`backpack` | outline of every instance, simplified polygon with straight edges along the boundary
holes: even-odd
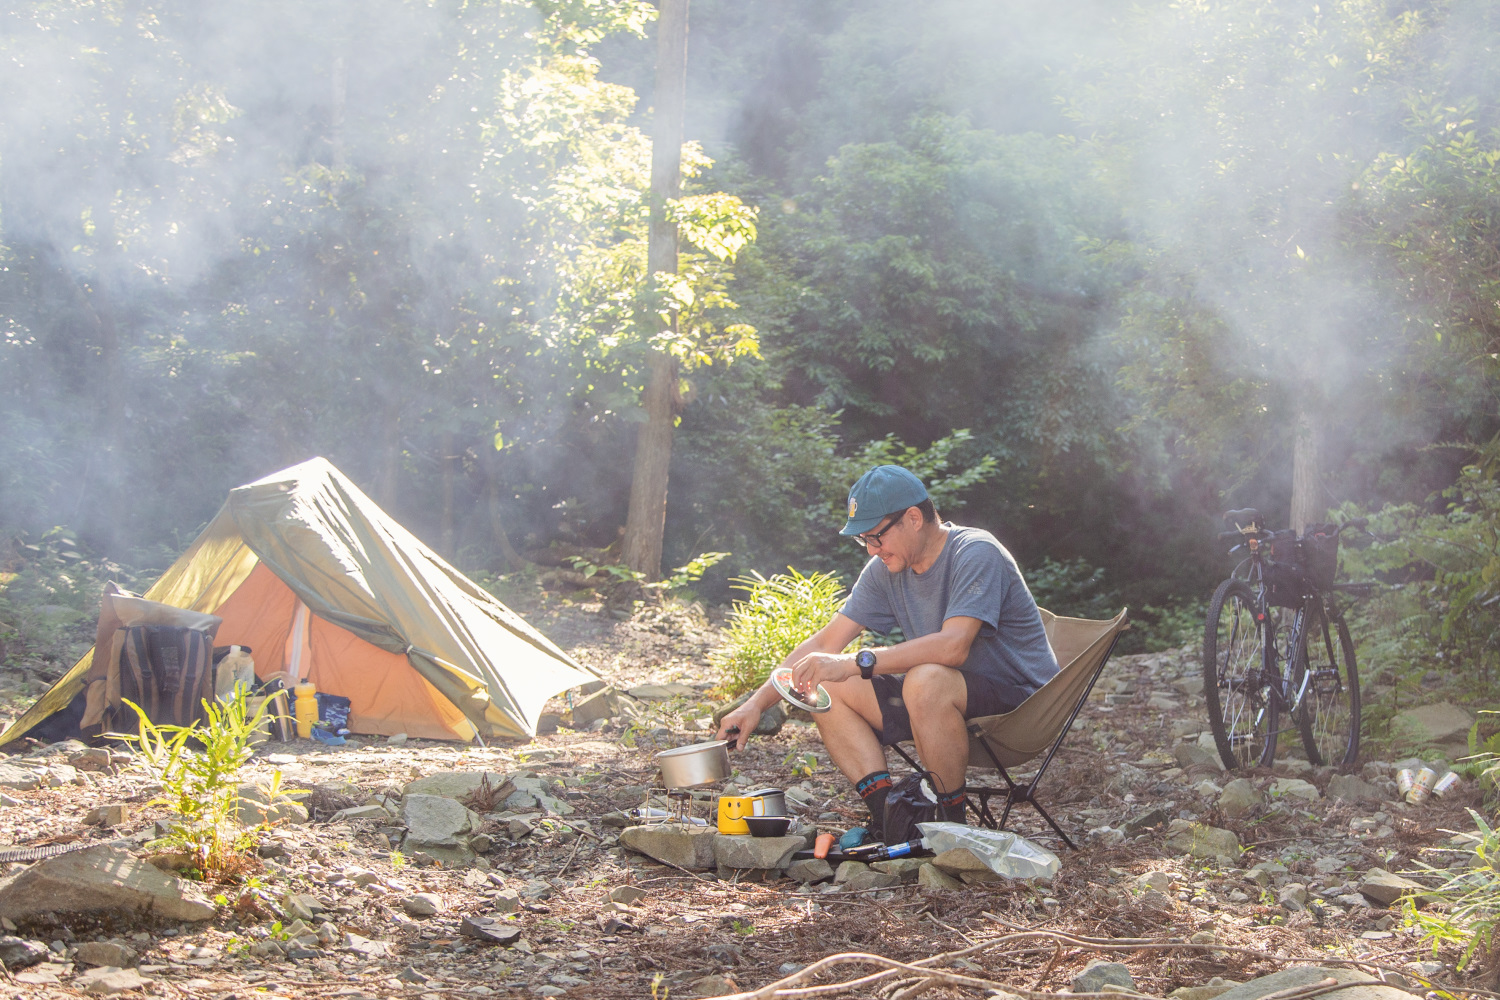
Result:
[[[188,726],[205,719],[203,701],[214,697],[213,638],[198,629],[169,625],[138,625],[125,628],[119,666],[120,697],[136,704],[154,724]],[[134,727],[133,713],[125,706],[117,712],[116,721],[124,724],[127,731]]]

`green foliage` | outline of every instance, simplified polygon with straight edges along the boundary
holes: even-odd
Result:
[[[249,715],[245,690],[237,687],[233,697],[221,704],[205,700],[206,723],[187,726],[155,725],[135,703],[125,701],[139,718],[139,733],[115,735],[136,745],[148,771],[164,790],[154,803],[166,806],[172,812],[170,833],[156,843],[167,849],[191,854],[195,868],[205,880],[218,881],[241,872],[251,843],[238,819],[238,772],[254,753],[251,741],[265,716],[269,701]],[[280,791],[279,770],[267,791],[271,802]]]
[[[1495,864],[1500,852],[1500,834],[1475,811],[1470,808],[1469,813],[1477,828],[1478,842],[1471,846],[1479,863],[1456,874],[1418,862],[1418,868],[1427,875],[1442,880],[1439,887],[1427,894],[1440,904],[1434,908],[1418,908],[1416,899],[1408,896],[1403,905],[1406,925],[1416,927],[1425,941],[1431,944],[1434,956],[1443,945],[1459,945],[1463,950],[1457,969],[1464,972],[1479,951],[1492,960],[1495,928],[1500,924],[1500,868]]]
[[[787,755],[783,760],[783,766],[788,766],[790,775],[794,779],[809,778],[816,773],[818,762],[816,755],[810,752],[806,752],[799,754],[794,752]]]
[[[34,543],[21,536],[11,540],[10,571],[0,570],[0,657],[7,664],[44,665],[52,669],[70,667],[92,644],[100,597],[106,582],[113,580],[128,586],[135,584],[136,575],[115,562],[98,558],[71,529],[55,527],[42,534]]]
[[[1441,492],[1442,509],[1435,512],[1426,505],[1390,504],[1368,513],[1351,504],[1339,511],[1341,518],[1367,514],[1374,540],[1366,546],[1344,546],[1342,561],[1344,574],[1353,579],[1381,578],[1396,585],[1382,589],[1368,605],[1359,609],[1358,629],[1352,630],[1362,644],[1361,665],[1368,663],[1372,675],[1384,668],[1408,668],[1413,664],[1430,665],[1437,656],[1479,680],[1496,681],[1500,664],[1500,484],[1476,464],[1464,468],[1456,484]]]
[[[723,645],[711,655],[710,662],[719,672],[720,683],[726,694],[738,694],[760,686],[793,649],[827,624],[843,604],[844,588],[835,575],[818,572],[804,575],[790,566],[787,573],[777,573],[768,578],[753,572],[750,578],[739,578],[732,582],[748,596],[734,602]]]

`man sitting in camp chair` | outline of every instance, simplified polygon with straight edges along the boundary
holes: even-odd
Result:
[[[969,741],[965,720],[1009,712],[1059,671],[1038,610],[1010,553],[987,531],[940,522],[925,488],[916,475],[898,466],[876,466],[850,488],[846,534],[872,555],[840,613],[786,657],[796,691],[811,692],[822,683],[833,699],[829,711],[813,716],[832,760],[857,789],[871,813],[870,833],[880,840],[886,797],[891,787],[883,746],[912,740],[922,764],[933,775],[940,819],[964,822]],[[738,728],[741,744],[779,695],[769,682],[740,707],[722,718],[719,739]],[[842,652],[864,629],[887,635],[899,626],[905,641],[884,648]]]

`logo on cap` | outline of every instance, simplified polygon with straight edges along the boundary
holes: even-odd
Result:
[[[856,499],[851,495],[848,502],[848,517],[853,518],[856,513],[858,504]]]

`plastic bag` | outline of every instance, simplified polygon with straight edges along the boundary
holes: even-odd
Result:
[[[882,829],[882,838],[885,843],[892,844],[911,840],[916,837],[919,824],[936,820],[938,815],[938,802],[927,776],[929,772],[919,771],[906,777],[891,788],[885,802]]]
[[[225,702],[232,699],[236,687],[243,686],[248,694],[256,686],[256,677],[250,648],[239,645],[215,648],[215,696],[218,701]],[[218,651],[224,649],[223,655]]]
[[[949,822],[925,822],[918,825],[927,848],[938,854],[957,848],[966,848],[997,874],[1016,879],[1051,878],[1061,869],[1058,857],[1040,846],[1013,833]]]

